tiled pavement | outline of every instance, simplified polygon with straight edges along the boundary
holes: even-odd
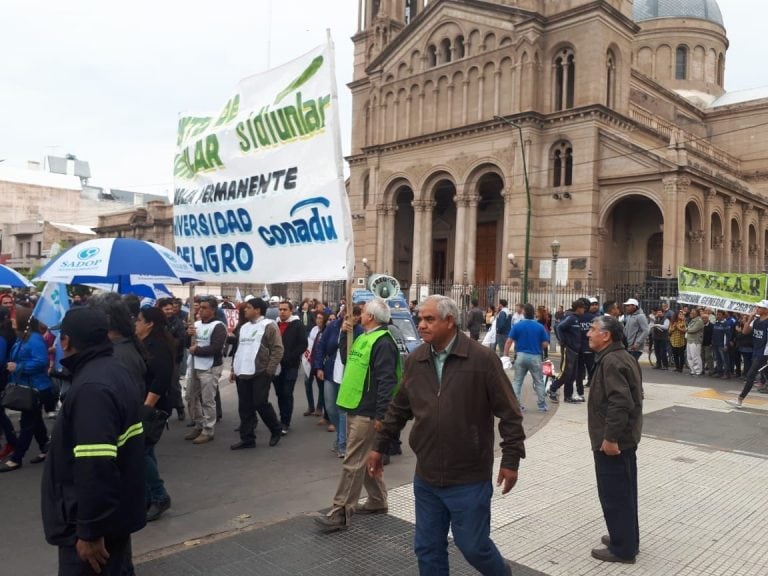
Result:
[[[646,383],[644,438],[638,451],[641,551],[635,565],[603,564],[588,555],[605,530],[594,484],[593,465],[586,432],[586,406],[562,403],[550,422],[526,442],[528,456],[521,466],[519,484],[506,497],[497,493],[493,501],[492,536],[504,555],[519,563],[517,574],[577,575],[734,576],[768,575],[768,553],[763,542],[768,529],[768,449],[764,441],[768,414],[760,406],[743,411],[732,410],[721,399],[702,388]],[[413,497],[411,484],[390,491],[390,517],[356,518],[350,531],[333,535],[318,535],[309,517],[300,517],[152,560],[136,567],[138,576],[188,574],[234,575],[333,574],[418,574],[412,548]],[[451,545],[452,574],[474,573]]]

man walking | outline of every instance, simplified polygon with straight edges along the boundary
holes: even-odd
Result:
[[[562,385],[564,388],[564,402],[569,403],[579,402],[573,398],[573,387],[578,375],[579,357],[582,341],[581,323],[580,318],[586,308],[586,304],[581,298],[572,303],[572,308],[566,315],[559,325],[557,337],[561,347],[561,355],[560,369],[549,391],[549,398],[554,404],[558,402],[558,390]]]
[[[502,354],[512,325],[512,316],[510,311],[507,307],[508,303],[506,299],[499,299],[499,309],[496,321],[496,347],[493,349],[497,351]]]
[[[607,547],[592,549],[591,556],[602,561],[634,564],[639,547],[639,535],[636,449],[642,433],[642,378],[639,365],[622,346],[622,325],[609,315],[595,318],[589,333],[590,346],[596,354],[596,368],[588,401],[588,428],[595,464],[598,493],[608,532],[600,541]]]
[[[628,351],[635,359],[639,359],[641,355],[650,330],[648,320],[640,307],[638,300],[631,298],[624,302],[625,314],[625,324],[624,333],[626,337],[628,345]]]
[[[280,371],[275,375],[273,382],[278,402],[279,413],[282,430],[282,434],[287,434],[291,424],[294,404],[294,390],[297,379],[300,362],[304,352],[307,348],[308,342],[306,333],[298,316],[293,315],[293,304],[287,300],[279,303],[278,312],[278,328],[281,336],[284,351],[280,366]]]
[[[327,532],[346,529],[354,512],[367,514],[386,513],[388,509],[386,488],[381,478],[366,475],[366,461],[373,446],[377,431],[381,429],[382,423],[392,396],[396,389],[401,372],[400,357],[397,346],[387,327],[390,319],[390,309],[382,299],[374,299],[365,304],[361,318],[361,323],[364,333],[354,340],[347,361],[337,400],[337,405],[347,411],[347,444],[342,473],[331,510],[327,515],[316,518],[316,522]],[[366,506],[355,509],[363,486],[368,494]],[[346,319],[343,328],[348,334],[353,328],[353,319]],[[346,339],[342,339],[340,349],[342,359],[346,356]]]
[[[524,320],[513,325],[504,349],[504,356],[509,356],[510,347],[514,346],[515,358],[514,364],[515,374],[513,389],[522,409],[524,409],[521,398],[522,386],[526,373],[530,373],[533,380],[533,386],[537,396],[537,405],[540,412],[547,412],[545,389],[542,377],[542,353],[547,349],[549,341],[549,334],[542,324],[534,319],[534,307],[530,304],[524,304]]]
[[[752,389],[755,380],[768,359],[768,355],[766,355],[766,345],[768,345],[768,300],[761,300],[757,305],[755,311],[747,320],[744,325],[743,330],[744,335],[752,335],[752,342],[753,348],[752,361],[748,372],[747,372],[745,384],[742,391],[736,400],[727,400],[728,404],[740,409],[743,407],[743,401]]]
[[[189,440],[198,445],[212,441],[214,437],[214,429],[217,419],[215,398],[223,367],[223,351],[226,340],[226,325],[216,319],[217,301],[214,296],[204,296],[200,298],[198,313],[200,319],[188,328],[187,336],[195,340],[190,340],[189,353],[189,362],[193,362],[187,389],[194,428],[185,436],[185,440]]]
[[[670,322],[669,318],[665,316],[662,309],[658,309],[654,311],[654,322],[652,326],[652,337],[656,358],[655,369],[668,370],[669,366],[669,356],[668,347]]]
[[[59,548],[59,576],[69,576],[96,573],[112,576],[133,575],[131,534],[144,527],[146,514],[144,467],[144,435],[138,412],[143,400],[141,388],[136,386],[125,366],[112,355],[113,347],[107,337],[108,319],[102,311],[79,306],[68,311],[61,324],[61,345],[65,356],[61,363],[72,373],[72,382],[62,400],[43,474],[42,489],[42,514],[46,540]]]
[[[169,398],[171,407],[176,409],[178,418],[182,422],[185,418],[185,408],[181,390],[180,380],[181,368],[184,358],[184,347],[186,332],[183,321],[176,313],[174,303],[172,298],[163,298],[158,301],[157,305],[162,311],[165,317],[168,331],[174,339],[175,343],[174,356],[175,364],[169,394]]]
[[[522,413],[499,360],[493,352],[468,338],[457,329],[458,306],[446,296],[429,296],[422,305],[419,331],[425,343],[408,356],[402,386],[390,405],[368,461],[368,474],[375,479],[383,475],[382,454],[410,419],[415,419],[409,439],[417,458],[414,486],[416,517],[415,551],[421,575],[448,575],[447,535],[450,527],[457,546],[470,564],[484,576],[511,576],[511,568],[490,538],[490,524],[494,443],[494,418],[499,418],[502,456],[497,482],[505,495],[517,482],[520,459],[525,457]]]
[[[479,302],[477,298],[473,298],[471,302],[472,306],[467,313],[467,329],[471,338],[476,341],[479,340],[480,331],[485,321],[483,312],[479,307]]]
[[[230,380],[236,383],[238,398],[238,409],[240,420],[240,441],[231,446],[232,451],[255,447],[255,436],[254,432],[257,412],[271,433],[269,445],[274,447],[281,438],[282,428],[273,407],[269,401],[270,382],[283,356],[283,346],[279,331],[275,322],[266,318],[267,304],[261,297],[247,300],[244,310],[247,321],[239,328],[237,349],[233,361]]]

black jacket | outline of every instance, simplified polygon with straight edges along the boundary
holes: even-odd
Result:
[[[138,411],[144,399],[127,370],[112,354],[111,343],[64,358],[61,363],[72,373],[72,383],[55,424],[42,481],[42,514],[46,541],[55,546],[73,546],[78,538],[91,541],[103,537],[128,535],[141,529],[145,524],[146,508],[144,484],[144,439]]]
[[[284,333],[281,331],[284,350],[283,357],[281,363],[282,369],[298,367],[302,356],[308,345],[307,335],[303,326],[300,320],[297,318],[289,321]],[[278,327],[283,322],[278,321]]]

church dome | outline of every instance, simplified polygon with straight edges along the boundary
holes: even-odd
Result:
[[[694,18],[709,21],[719,25],[724,28],[724,23],[721,12],[716,0],[634,0],[634,21],[639,22],[662,18]]]

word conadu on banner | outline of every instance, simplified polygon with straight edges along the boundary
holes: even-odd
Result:
[[[321,196],[304,200],[294,205],[288,214],[292,217],[301,210],[310,207],[311,216],[307,219],[297,218],[291,221],[286,221],[269,226],[260,226],[257,231],[265,243],[271,247],[278,245],[282,246],[313,243],[318,242],[322,243],[337,240],[338,238],[331,215],[321,217],[316,204],[329,209],[331,201]]]

